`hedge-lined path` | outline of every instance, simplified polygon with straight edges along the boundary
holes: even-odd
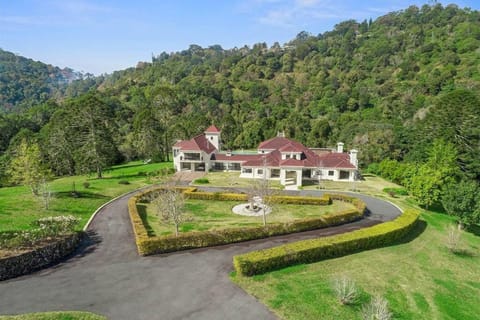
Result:
[[[141,257],[137,255],[127,209],[128,195],[120,198],[102,209],[89,227],[90,239],[76,254],[68,260],[55,266],[36,273],[0,283],[0,314],[14,314],[30,312],[58,310],[72,310],[89,311],[105,315],[110,319],[251,319],[272,319],[276,318],[267,308],[232,283],[227,276],[233,270],[232,257],[237,254],[299,240],[346,232],[376,224],[396,217],[400,212],[396,207],[386,202],[368,196],[356,195],[366,202],[371,214],[362,220],[342,226],[218,247],[193,250],[157,256]],[[315,191],[298,191],[299,194],[320,194]]]

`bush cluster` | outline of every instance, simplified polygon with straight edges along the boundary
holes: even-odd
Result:
[[[407,210],[394,220],[363,229],[358,230],[351,232],[333,236],[301,241],[263,250],[255,251],[233,257],[234,266],[238,274],[249,276],[259,274],[297,264],[316,262],[325,259],[341,256],[355,252],[389,245],[405,237],[414,227],[419,216],[419,212],[415,210]]]
[[[32,224],[34,228],[29,230],[11,231],[5,231],[0,233],[0,247],[10,249],[27,247],[31,247],[46,239],[59,237],[71,234],[74,232],[75,228],[79,221],[75,216],[57,216],[55,217],[49,217],[41,218],[33,222]]]
[[[220,245],[245,241],[298,232],[312,230],[346,223],[360,219],[363,216],[366,206],[361,200],[339,195],[328,195],[318,199],[326,199],[330,202],[330,196],[339,200],[351,202],[356,206],[356,209],[342,211],[323,215],[317,218],[310,218],[300,219],[286,223],[269,224],[265,227],[261,226],[256,227],[234,228],[222,230],[215,230],[200,232],[192,232],[182,233],[177,236],[172,235],[159,237],[150,237],[137,210],[137,202],[144,201],[148,201],[157,197],[164,187],[149,189],[131,198],[128,203],[129,213],[135,236],[137,247],[140,255],[147,255],[170,252],[181,250]],[[196,188],[186,187],[181,187],[187,198],[209,200],[230,200],[247,201],[247,195],[243,194],[196,192]],[[314,197],[301,197],[298,203]],[[289,203],[294,203],[293,197],[288,198]]]
[[[199,184],[209,184],[209,182],[208,178],[199,178],[195,180],[194,179],[194,183]]]
[[[391,196],[393,197],[400,196],[406,196],[408,195],[408,191],[404,188],[384,188],[383,191],[387,193]]]

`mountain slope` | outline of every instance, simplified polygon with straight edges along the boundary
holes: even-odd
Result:
[[[223,128],[226,147],[253,147],[260,141],[273,135],[279,130],[285,130],[288,136],[313,146],[331,145],[340,139],[352,146],[363,145],[365,162],[376,161],[386,156],[400,156],[408,146],[401,141],[402,127],[410,127],[415,119],[422,117],[438,95],[456,88],[480,89],[480,13],[450,5],[446,7],[437,4],[433,6],[426,5],[420,8],[413,6],[405,10],[388,14],[372,22],[345,21],[335,26],[333,31],[314,36],[302,31],[295,39],[283,46],[276,44],[269,48],[263,42],[249,47],[224,50],[219,46],[204,48],[192,44],[188,50],[171,54],[164,53],[152,59],[152,63],[143,63],[134,68],[114,73],[100,85],[99,90],[110,96],[120,97],[121,102],[133,110],[140,110],[157,87],[168,87],[175,91],[178,98],[176,122],[181,126],[182,135],[190,135],[200,128],[214,122]]]
[[[62,69],[14,54],[0,49],[0,111],[11,111],[17,108],[27,108],[46,101],[48,99],[60,96],[69,82],[79,78],[79,74],[68,68]]]

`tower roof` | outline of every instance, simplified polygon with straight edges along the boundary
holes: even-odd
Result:
[[[214,125],[212,125],[206,129],[205,132],[206,133],[220,133],[220,130]]]

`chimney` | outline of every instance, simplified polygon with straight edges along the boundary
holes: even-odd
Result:
[[[229,150],[226,152],[226,156],[232,156],[231,150]]]
[[[344,143],[340,142],[338,142],[337,145],[337,153],[343,153],[343,151]]]
[[[357,159],[358,150],[354,149],[353,149],[351,150],[350,151],[350,163],[356,167],[358,170],[358,157]]]

